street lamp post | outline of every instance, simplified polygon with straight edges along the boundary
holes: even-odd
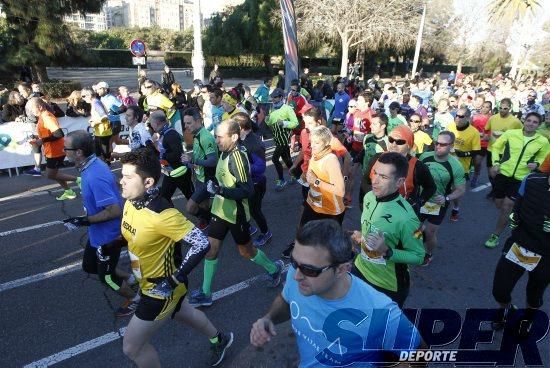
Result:
[[[425,20],[426,10],[427,6],[425,1],[423,4],[423,10],[420,25],[418,32],[416,43],[414,58],[412,71],[411,73],[411,77],[414,78],[416,72],[417,66],[418,68],[419,57],[422,39],[423,30],[425,22]]]
[[[204,80],[204,74],[205,62],[202,50],[201,27],[201,23],[202,17],[201,13],[200,0],[194,0],[193,15],[194,44],[194,48],[192,56],[193,76],[194,79]]]

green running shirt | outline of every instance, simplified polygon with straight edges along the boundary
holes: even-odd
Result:
[[[439,195],[445,196],[451,193],[454,188],[465,183],[465,173],[461,163],[456,157],[449,155],[447,161],[441,162],[436,160],[435,152],[431,151],[422,154],[419,158],[423,163],[427,165],[436,185],[437,190],[434,196]]]
[[[194,134],[193,145],[193,159],[195,163],[198,160],[206,160],[207,155],[215,153],[218,156],[218,148],[214,137],[203,126],[195,136]],[[205,168],[202,166],[195,165],[195,172],[197,180],[203,183],[205,182]],[[208,169],[214,171],[213,167]]]

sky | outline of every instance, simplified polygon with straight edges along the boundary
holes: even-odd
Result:
[[[228,5],[236,5],[244,2],[244,0],[201,0],[201,8],[203,15],[203,17],[208,18],[212,13],[223,10],[224,7]]]

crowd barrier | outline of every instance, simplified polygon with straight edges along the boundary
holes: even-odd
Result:
[[[17,122],[7,122],[0,125],[0,169],[16,169],[20,167],[34,165],[34,161],[32,153],[32,148],[29,139],[33,132],[32,124]],[[90,132],[92,129],[89,124],[89,118],[85,117],[80,117],[76,118],[70,117],[60,117],[58,121],[66,136],[70,132],[77,130],[86,130]],[[122,138],[126,138],[129,132],[129,128],[126,124],[124,115],[122,113],[121,118],[122,127],[120,135]],[[124,152],[126,148],[117,146],[117,151]]]

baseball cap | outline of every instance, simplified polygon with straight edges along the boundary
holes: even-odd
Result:
[[[96,87],[97,89],[101,88],[108,89],[109,87],[109,86],[106,82],[102,81],[98,83],[97,82]]]
[[[312,104],[306,103],[298,112],[299,115],[303,115],[304,113],[308,111],[314,107]]]
[[[270,97],[274,98],[277,97],[282,97],[284,96],[284,92],[283,89],[279,88],[275,88],[271,94],[270,93]]]

